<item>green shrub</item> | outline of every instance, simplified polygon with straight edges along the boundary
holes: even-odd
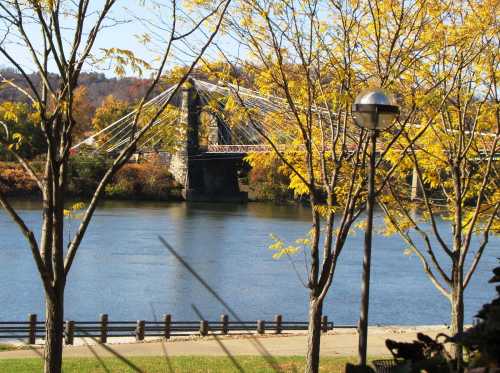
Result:
[[[70,157],[70,168],[68,184],[68,192],[73,195],[82,196],[91,196],[97,187],[99,182],[104,175],[109,165],[109,161],[104,155],[98,154],[78,154]]]

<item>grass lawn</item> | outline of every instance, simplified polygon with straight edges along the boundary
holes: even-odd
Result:
[[[93,358],[68,358],[63,361],[63,373],[105,373],[109,372],[118,373],[134,372],[155,373],[185,372],[190,373],[221,373],[238,372],[239,370],[228,357],[200,357],[172,357],[168,361],[163,357],[137,357],[129,359],[130,366],[116,358],[104,358],[100,361]],[[0,373],[30,373],[42,371],[42,363],[40,359],[29,358],[31,359],[18,359],[0,360]],[[235,358],[237,363],[244,372],[275,372],[272,366],[262,357],[240,357]],[[343,372],[346,362],[355,362],[357,358],[338,357],[340,358],[326,357],[321,359],[321,372]],[[283,372],[302,372],[304,367],[304,357],[277,357],[275,360]]]

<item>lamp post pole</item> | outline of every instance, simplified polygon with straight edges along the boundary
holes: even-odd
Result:
[[[399,113],[399,108],[394,99],[384,91],[380,89],[366,90],[358,95],[353,105],[353,117],[356,124],[361,127],[369,130],[370,149],[367,186],[368,191],[367,200],[367,212],[364,242],[363,274],[362,276],[360,318],[358,325],[359,342],[358,347],[360,366],[366,366],[367,356],[368,319],[369,303],[370,277],[373,222],[373,214],[375,202],[375,174],[376,144],[379,131],[386,129],[391,125]]]
[[[363,269],[361,293],[361,302],[360,317],[358,327],[359,339],[358,348],[360,365],[365,366],[367,362],[368,311],[369,307],[370,276],[371,262],[372,237],[373,225],[373,213],[375,201],[375,164],[376,152],[377,130],[374,129],[370,131],[370,154],[368,172],[368,186],[367,206],[366,227],[364,239],[364,246]]]

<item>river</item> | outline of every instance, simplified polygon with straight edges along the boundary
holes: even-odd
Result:
[[[79,251],[68,279],[66,295],[66,319],[81,320],[97,320],[99,313],[108,313],[110,320],[153,320],[168,312],[176,320],[197,320],[196,307],[205,319],[214,320],[227,311],[158,240],[161,235],[225,301],[243,320],[269,319],[279,312],[286,320],[305,321],[307,314],[307,290],[301,285],[305,278],[304,254],[278,260],[272,258],[270,233],[292,242],[304,236],[310,228],[308,208],[254,203],[246,205],[169,203],[163,202],[105,202],[99,206]],[[370,315],[369,324],[396,325],[441,324],[449,322],[449,304],[424,275],[417,257],[404,255],[405,246],[398,236],[386,237],[379,234],[374,237]],[[30,313],[44,314],[42,287],[26,242],[10,219],[0,209],[0,320],[25,320]],[[363,239],[363,232],[359,231],[350,237],[339,262],[338,269],[324,308],[330,319],[339,324],[355,324],[358,320]],[[466,322],[470,322],[480,306],[494,296],[494,287],[487,283],[500,251],[500,239],[493,238],[466,292]],[[16,206],[29,226],[38,233],[41,221],[39,203],[31,201],[16,201]],[[75,231],[78,221],[67,221],[69,231]],[[382,216],[376,213],[376,223],[381,224]]]

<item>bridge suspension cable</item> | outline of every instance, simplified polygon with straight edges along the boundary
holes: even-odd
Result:
[[[102,142],[96,147],[95,151],[103,150],[109,152],[126,143],[128,138],[129,140],[136,129],[135,126],[138,124],[134,122],[137,109],[134,109],[126,115],[110,124],[89,137],[73,146],[70,150],[76,150],[85,145],[95,145],[97,141],[101,140]],[[145,109],[156,106],[160,106],[166,103],[171,98],[176,86],[172,86],[161,93],[144,104]],[[153,128],[162,122],[161,116],[153,125]]]
[[[227,83],[223,86],[196,79],[194,79],[195,86],[200,95],[208,102],[212,99],[218,96],[235,98],[237,103],[244,107],[250,123],[244,123],[238,126],[234,124],[230,131],[237,136],[239,132],[244,136],[233,141],[231,145],[241,144],[242,145],[261,145],[258,149],[263,149],[266,145],[269,152],[270,148],[266,136],[274,139],[277,144],[287,144],[290,148],[297,139],[296,129],[292,125],[294,117],[289,111],[287,101],[278,97],[269,95],[263,96],[254,91]],[[329,112],[326,110],[314,108],[313,112],[322,116]],[[265,119],[268,114],[279,114],[280,117],[272,118],[274,120]],[[226,121],[222,118],[221,121],[227,127]],[[219,113],[215,113],[220,118],[224,116]]]

